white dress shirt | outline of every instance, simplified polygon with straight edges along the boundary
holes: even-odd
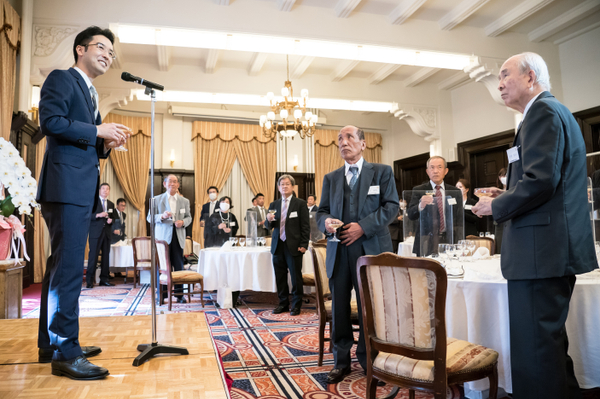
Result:
[[[168,197],[168,201],[169,205],[172,215],[173,220],[176,220],[177,202],[177,198],[178,194],[176,192],[176,194],[172,196],[170,194]]]

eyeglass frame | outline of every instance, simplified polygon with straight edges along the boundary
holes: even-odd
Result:
[[[97,43],[89,43],[81,46],[86,48],[86,51],[88,46],[97,46],[98,49],[104,53],[107,53],[112,60],[116,60],[116,55],[114,51],[115,50],[108,50],[107,52],[106,45],[100,42],[95,42]]]

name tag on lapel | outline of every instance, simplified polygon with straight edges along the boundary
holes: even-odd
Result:
[[[179,212],[180,214],[184,214],[185,213],[185,209],[180,209]]]
[[[380,193],[380,186],[370,186],[369,188],[368,195],[379,195]]]
[[[449,198],[447,201],[449,205],[456,205],[457,203],[456,199],[454,198]]]
[[[107,213],[108,212],[110,214],[112,214],[113,210],[114,209],[108,209]]]
[[[298,215],[296,211],[292,212],[291,212],[289,216],[289,218],[294,218],[298,217]]]
[[[507,153],[509,164],[519,160],[518,145],[507,150]]]
[[[232,221],[231,223],[230,221],[230,226],[233,227],[237,224],[236,223]]]
[[[466,210],[470,210],[472,209],[472,205],[465,205],[464,208]]]

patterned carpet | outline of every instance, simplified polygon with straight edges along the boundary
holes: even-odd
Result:
[[[226,371],[234,380],[231,397],[235,399],[251,399],[259,397],[263,399],[357,399],[366,397],[366,378],[358,363],[353,363],[352,373],[339,384],[327,386],[326,378],[333,365],[333,356],[327,352],[328,348],[326,343],[323,367],[317,366],[318,343],[317,318],[314,303],[304,304],[301,315],[293,317],[286,313],[275,316],[272,312],[277,303],[276,294],[245,292],[240,295],[241,304],[236,309],[217,309],[214,304],[216,293],[205,293],[205,308],[201,308],[199,295],[193,296],[191,304],[173,304],[173,312],[205,311]],[[147,285],[135,288],[130,284],[117,284],[123,280],[114,280],[116,287],[95,287],[91,289],[82,289],[80,300],[80,316],[87,317],[135,315],[149,314],[150,308],[150,293]],[[25,318],[36,318],[39,314],[39,287],[33,286],[24,291],[24,300],[30,310],[23,312]],[[462,398],[462,388],[454,388],[447,398]],[[378,397],[390,391],[391,387],[378,388]],[[408,391],[402,390],[397,398],[403,399],[408,398]],[[157,307],[158,312],[169,313],[166,306]],[[416,398],[423,399],[433,396],[417,393]]]

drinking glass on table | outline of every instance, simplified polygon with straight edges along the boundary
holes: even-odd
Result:
[[[460,262],[460,258],[466,256],[467,252],[467,240],[459,240],[457,245],[459,249],[459,254],[458,256]]]
[[[246,240],[244,237],[239,237],[239,243],[240,247],[244,247]]]
[[[235,237],[229,237],[229,242],[233,245],[231,246],[235,246],[236,242],[235,244]]]
[[[467,240],[467,247],[471,256],[473,256],[474,252],[475,248],[476,250],[476,245],[475,241],[471,240]]]
[[[337,229],[343,226],[343,222],[332,222],[331,224],[330,222],[330,227],[332,227],[335,231],[332,238],[328,240],[331,242],[340,242],[340,240],[336,237]]]
[[[230,239],[233,239],[234,246],[237,246],[238,242],[238,238],[236,237],[230,237]]]
[[[447,245],[448,244],[438,244],[438,255],[439,257],[443,267],[446,267],[446,261],[448,260]]]

